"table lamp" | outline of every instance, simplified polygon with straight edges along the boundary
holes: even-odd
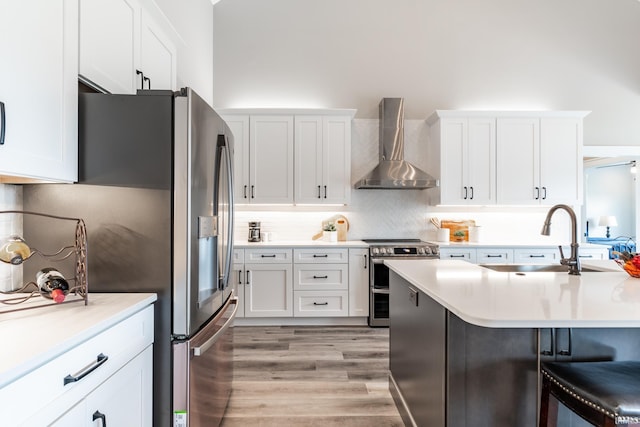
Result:
[[[599,221],[599,226],[605,226],[606,228],[606,238],[610,238],[610,227],[617,226],[618,226],[617,220],[615,216],[611,215],[607,216],[600,216]]]

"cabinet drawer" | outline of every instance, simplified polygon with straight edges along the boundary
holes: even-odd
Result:
[[[461,260],[476,263],[476,249],[472,248],[456,248],[454,249],[444,248],[440,247],[440,259],[445,260]]]
[[[0,402],[15,402],[2,413],[2,420],[10,425],[19,424],[27,418],[40,411],[63,412],[70,408],[144,349],[153,343],[153,306],[150,306],[60,355],[16,381],[0,389]],[[34,391],[37,391],[37,399],[16,399],[15,396],[33,396]],[[87,375],[65,384],[65,377],[81,377],[83,372]],[[99,355],[107,356],[106,360]]]
[[[578,255],[581,260],[598,260],[609,259],[608,249],[585,249],[579,248]],[[566,257],[570,254],[570,250],[564,249]]]
[[[348,263],[348,249],[317,249],[310,248],[306,249],[294,249],[294,263]]]
[[[245,263],[291,263],[292,259],[292,250],[289,249],[268,248],[270,249],[244,249],[244,257]]]
[[[294,264],[294,290],[323,290],[327,289],[336,290],[348,290],[348,264]]]
[[[294,291],[294,317],[327,317],[348,316],[348,291]]]
[[[507,249],[477,249],[476,262],[479,264],[490,264],[494,263],[499,264],[512,263],[514,254],[513,250]]]
[[[514,263],[518,264],[522,263],[545,264],[558,263],[560,258],[558,249],[527,249],[523,250],[517,249],[514,252]]]

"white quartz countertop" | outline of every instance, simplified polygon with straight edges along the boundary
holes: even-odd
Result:
[[[497,272],[468,262],[453,260],[386,260],[384,264],[464,321],[478,326],[510,328],[525,327],[640,327],[640,279],[630,277],[611,260],[581,262],[583,266],[608,271],[602,272],[584,272],[579,277],[563,273],[541,272],[525,273]]]
[[[259,242],[234,241],[234,247],[239,249],[254,248],[267,248],[271,247],[280,248],[284,247],[301,248],[311,247],[314,248],[320,247],[325,248],[367,248],[369,245],[363,241],[356,240],[354,241],[348,241],[328,242],[321,240],[305,240],[301,241],[295,240],[279,240],[275,241]]]
[[[156,294],[146,293],[118,293],[102,294],[90,293],[87,306],[82,302],[65,303],[39,308],[14,312],[0,312],[0,336],[3,342],[0,358],[0,387],[4,386],[121,321],[156,301]],[[5,300],[7,295],[0,295]]]

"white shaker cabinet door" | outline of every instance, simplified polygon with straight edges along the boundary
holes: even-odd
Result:
[[[250,148],[249,152],[250,160],[250,182],[249,191],[250,203],[281,204],[292,204],[294,200],[293,169],[294,155],[294,123],[293,116],[285,115],[281,116],[277,115],[269,116],[250,116]]]
[[[322,190],[323,184],[323,121],[321,116],[295,116],[295,200],[297,203],[310,204],[315,204],[322,203],[323,199],[323,194]]]
[[[249,115],[224,115],[222,117],[229,127],[233,135],[233,142],[234,146],[233,161],[234,199],[235,203],[242,204],[249,203],[250,199],[249,155]]]
[[[245,272],[246,276],[244,297],[245,295],[245,317],[289,317],[293,316],[293,295],[292,264],[245,264]]]
[[[161,89],[176,90],[176,73],[177,53],[176,48],[172,41],[162,30],[159,26],[149,15],[144,9],[141,13],[141,27],[140,68],[144,74],[144,89]]]
[[[576,177],[583,177],[582,134],[582,118],[542,118],[540,128],[540,187],[542,191],[541,203],[549,205],[560,203],[573,205],[582,203],[582,180]]]
[[[367,317],[369,313],[369,261],[368,257],[369,249],[349,249],[349,316],[360,316]]]
[[[497,198],[498,204],[513,205],[524,205],[539,204],[543,195],[540,186],[539,144],[540,126],[540,118],[497,118]]]
[[[441,155],[439,169],[441,173],[440,183],[441,199],[440,203],[445,205],[450,204],[456,205],[463,204],[467,204],[468,195],[467,180],[467,170],[466,166],[468,159],[467,145],[468,139],[468,132],[467,119],[463,117],[459,118],[451,118],[441,119],[440,124],[440,135],[438,135],[440,143],[440,151]]]
[[[468,125],[468,146],[466,159],[466,163],[468,190],[468,204],[475,205],[488,205],[496,203],[496,156],[496,133],[495,118],[469,118]]]
[[[110,93],[133,94],[141,85],[141,76],[136,74],[136,69],[139,69],[140,23],[141,8],[137,0],[80,0],[80,25],[79,62],[79,72],[80,76]]]
[[[351,117],[337,116],[328,116],[323,118],[323,174],[322,183],[323,203],[332,204],[348,204],[350,200],[351,188],[350,182],[351,176],[351,146],[350,142],[351,138]]]
[[[2,2],[0,14],[0,49],[2,53],[2,63],[0,70],[0,106],[4,113],[0,123],[0,175],[72,182],[77,180],[77,81],[78,5],[77,0],[35,0],[11,1],[7,0]],[[22,182],[18,180],[4,182]]]

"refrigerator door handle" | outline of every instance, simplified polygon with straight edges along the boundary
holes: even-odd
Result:
[[[229,303],[235,305],[235,306],[231,315],[221,328],[206,341],[202,345],[192,348],[194,357],[200,356],[204,354],[208,349],[216,343],[220,336],[222,336],[231,325],[233,321],[236,316],[238,308],[238,297],[234,296],[230,298]]]
[[[228,188],[227,190],[229,206],[229,216],[227,238],[228,238],[227,247],[227,257],[225,276],[227,279],[224,286],[228,286],[229,276],[232,268],[233,248],[234,213],[234,189],[233,178],[231,153],[228,146],[226,144],[224,147],[228,177],[227,182]]]

